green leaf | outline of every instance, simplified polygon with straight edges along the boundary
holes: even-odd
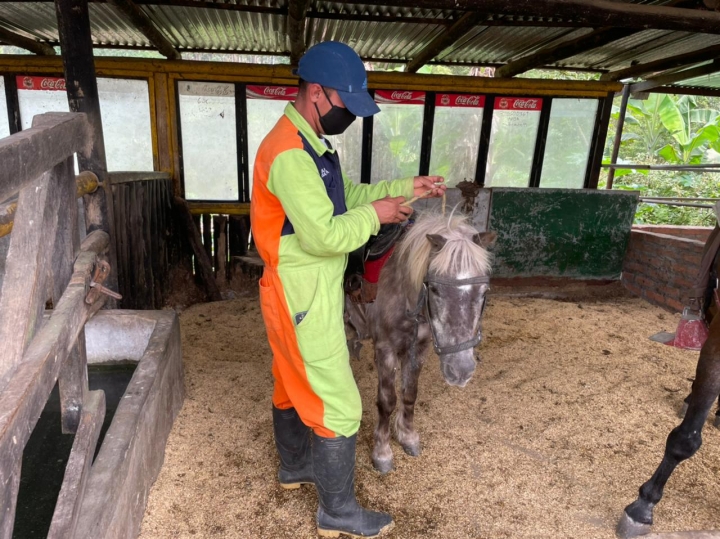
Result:
[[[656,153],[661,157],[667,162],[673,164],[677,164],[682,162],[682,158],[678,154],[675,149],[671,144],[668,144]]]

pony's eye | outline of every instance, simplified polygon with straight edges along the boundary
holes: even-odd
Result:
[[[438,291],[436,287],[432,285],[428,288],[431,293],[436,294]]]

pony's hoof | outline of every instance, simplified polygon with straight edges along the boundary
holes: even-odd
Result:
[[[374,468],[381,474],[386,474],[393,470],[393,460],[391,459],[387,460],[372,458]]]
[[[681,419],[683,419],[688,409],[688,403],[686,402],[684,402],[681,408],[678,413],[678,417]]]
[[[421,453],[421,447],[419,441],[418,443],[412,444],[401,445],[406,454],[413,457],[418,457]]]
[[[625,511],[618,522],[616,529],[616,536],[621,539],[628,539],[639,536],[648,534],[651,530],[651,524],[645,524],[634,521]]]

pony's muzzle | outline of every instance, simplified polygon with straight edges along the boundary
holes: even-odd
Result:
[[[441,364],[441,370],[446,383],[453,386],[464,387],[473,376],[477,362],[478,357],[473,349],[464,351],[440,356]]]

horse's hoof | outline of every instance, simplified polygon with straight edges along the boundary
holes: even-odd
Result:
[[[372,460],[374,468],[381,474],[386,474],[393,470],[393,459],[384,460],[373,458]]]
[[[414,457],[420,456],[421,452],[421,447],[419,442],[415,444],[409,444],[405,445],[401,444],[401,446],[407,455]]]
[[[681,419],[683,419],[688,409],[688,403],[684,402],[679,412],[678,413],[678,417]]]
[[[634,521],[625,511],[622,516],[618,522],[616,529],[616,536],[621,539],[627,539],[648,534],[651,530],[651,524],[645,524]]]

